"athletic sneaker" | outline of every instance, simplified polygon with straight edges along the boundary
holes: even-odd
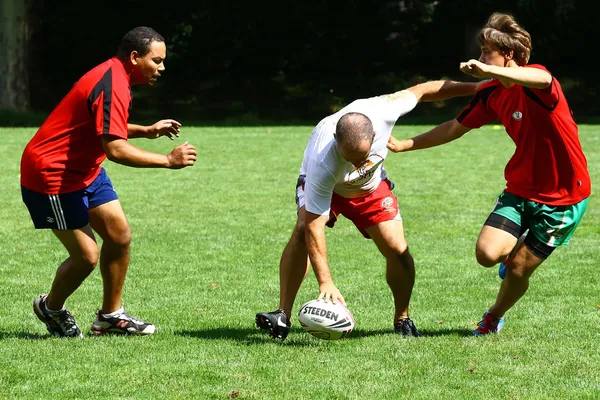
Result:
[[[151,324],[131,316],[122,308],[121,308],[118,313],[109,317],[104,315],[101,310],[98,311],[96,319],[92,325],[91,330],[95,335],[112,334],[137,335],[152,335],[155,331],[155,326]]]
[[[507,271],[505,264],[502,262],[499,267],[498,272],[499,277],[503,280],[504,279],[505,279]]]
[[[394,323],[394,331],[399,334],[400,334],[404,337],[418,337],[421,335],[414,324],[414,322],[409,318],[400,320],[399,322]]]
[[[504,318],[498,318],[487,312],[485,312],[481,320],[478,324],[478,326],[474,333],[475,336],[482,336],[487,335],[491,333],[499,333],[504,325]]]
[[[76,323],[76,322],[72,314],[66,309],[56,312],[49,312],[46,306],[47,294],[41,294],[33,303],[33,308],[34,312],[40,321],[44,322],[50,335],[66,338],[83,338],[83,335]]]
[[[272,338],[285,340],[284,339],[288,336],[291,324],[288,319],[283,309],[279,309],[272,312],[265,312],[256,314],[256,326],[261,329],[266,330]]]

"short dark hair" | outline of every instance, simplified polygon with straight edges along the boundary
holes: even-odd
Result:
[[[356,112],[351,112],[343,115],[338,121],[336,125],[336,139],[340,144],[347,145],[353,148],[357,148],[363,140],[369,140],[372,144],[374,136],[373,126],[371,120],[364,114]]]
[[[127,59],[132,51],[137,51],[141,56],[145,56],[150,50],[150,45],[154,42],[165,42],[164,37],[150,27],[141,26],[133,29],[126,33],[122,39],[117,51],[117,56],[121,59]]]

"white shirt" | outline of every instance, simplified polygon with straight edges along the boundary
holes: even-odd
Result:
[[[386,177],[386,173],[382,162],[371,175],[352,183],[347,182],[349,174],[356,170],[355,166],[344,160],[333,135],[338,121],[345,113],[356,112],[366,115],[372,122],[375,135],[370,154],[380,156],[384,161],[388,153],[387,143],[397,119],[411,111],[417,105],[417,100],[412,92],[405,90],[393,94],[357,100],[351,103],[336,113],[321,120],[313,130],[304,153],[300,174],[306,175],[304,194],[306,210],[317,215],[329,215],[332,196],[333,192],[345,198],[353,198],[365,196],[373,192]]]

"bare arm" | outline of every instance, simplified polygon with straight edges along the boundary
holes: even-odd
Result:
[[[387,146],[390,151],[395,152],[401,152],[428,148],[444,144],[459,138],[469,131],[470,129],[461,124],[455,119],[441,124],[429,131],[409,139],[399,140],[390,135]]]
[[[441,101],[461,96],[471,96],[475,94],[480,86],[483,82],[460,82],[445,80],[438,80],[436,81],[430,81],[413,86],[397,92],[381,96],[383,98],[390,101],[396,100],[406,96],[411,96],[405,92],[409,91],[417,98],[417,103],[420,102]]]
[[[460,70],[464,73],[479,78],[495,78],[499,80],[507,87],[513,83],[527,87],[541,89],[548,87],[552,82],[552,75],[546,71],[538,68],[508,67],[503,67],[485,64],[473,59],[460,64]]]
[[[127,166],[143,168],[167,168],[176,169],[194,165],[196,158],[196,151],[194,147],[186,142],[172,150],[169,154],[164,155],[146,151],[130,144],[127,140],[121,139],[108,135],[103,135],[101,139],[103,147],[108,159],[114,162]]]
[[[480,83],[476,82],[460,82],[445,80],[439,80],[435,81],[430,81],[410,87],[406,89],[414,94],[419,102],[440,101],[462,96],[471,96],[475,94]]]
[[[173,141],[173,137],[179,137],[179,129],[181,125],[178,121],[171,119],[164,119],[166,120],[161,120],[150,126],[145,126],[134,124],[128,124],[128,138],[143,138],[154,139],[162,136],[166,136]]]
[[[345,300],[333,282],[327,259],[327,254],[325,232],[325,225],[328,220],[328,216],[322,216],[307,211],[305,219],[305,236],[307,249],[310,261],[318,282],[320,291],[318,299],[324,298],[326,302],[330,299],[335,303],[340,302],[345,305]]]

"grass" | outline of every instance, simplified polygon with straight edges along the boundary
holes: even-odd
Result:
[[[36,399],[41,398],[290,399],[439,399],[600,399],[600,310],[598,256],[600,213],[597,199],[592,195],[585,217],[570,244],[556,251],[533,276],[529,293],[506,315],[506,326],[501,335],[477,339],[470,334],[481,315],[493,301],[499,284],[496,269],[485,269],[475,264],[474,240],[504,185],[503,169],[514,148],[504,131],[487,126],[445,146],[413,153],[390,155],[385,165],[395,183],[409,244],[416,262],[417,276],[410,312],[424,337],[408,341],[392,334],[393,301],[385,283],[383,259],[370,241],[365,240],[345,218],[327,233],[331,270],[355,317],[357,329],[346,339],[332,343],[311,337],[295,324],[288,339],[282,344],[260,334],[253,324],[254,313],[277,307],[279,257],[295,222],[294,185],[311,126],[274,127],[184,128],[182,137],[198,147],[199,160],[195,167],[177,171],[128,168],[106,161],[104,165],[116,188],[133,230],[132,257],[123,300],[129,312],[157,324],[158,333],[152,337],[94,337],[87,331],[101,302],[101,277],[97,270],[67,302],[86,335],[85,340],[62,340],[50,337],[30,309],[34,297],[48,290],[56,269],[67,255],[49,231],[35,231],[19,195],[19,164],[21,151],[36,128],[2,128],[0,148],[0,256],[0,398]],[[596,125],[581,125],[580,134],[593,182],[600,179],[600,136]],[[312,274],[300,290],[295,309],[319,293]],[[166,140],[133,142],[146,149],[167,153],[173,144]],[[403,138],[426,130],[426,126],[397,126],[393,134]]]

